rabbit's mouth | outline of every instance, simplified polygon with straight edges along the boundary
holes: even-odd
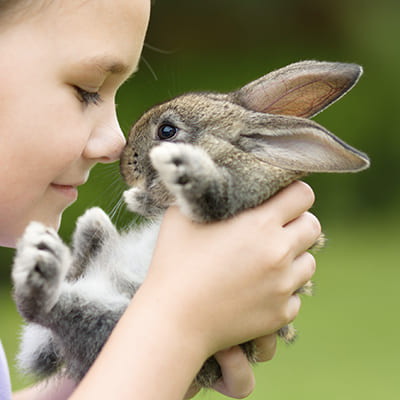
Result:
[[[143,180],[143,175],[140,170],[141,170],[138,159],[138,153],[133,151],[126,147],[121,156],[120,165],[120,172],[123,179],[130,187],[137,185],[139,181]]]

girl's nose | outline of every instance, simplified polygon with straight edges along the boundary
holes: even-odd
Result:
[[[97,162],[106,163],[110,163],[118,160],[125,144],[125,138],[115,115],[110,121],[99,123],[94,129],[87,143],[83,153],[83,156],[88,159],[94,160]]]

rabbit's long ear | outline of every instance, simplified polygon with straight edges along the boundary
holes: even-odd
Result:
[[[284,116],[271,116],[266,116],[268,123],[245,132],[241,133],[237,145],[247,152],[254,154],[259,159],[271,165],[285,169],[309,172],[356,172],[369,167],[369,159],[367,155],[357,150],[344,142],[315,122],[300,118]]]
[[[272,114],[290,115],[309,118],[315,115],[340,98],[356,84],[363,71],[361,66],[353,64],[311,61],[303,61],[288,66],[270,73],[248,84],[237,91],[230,94],[232,100],[250,110]]]

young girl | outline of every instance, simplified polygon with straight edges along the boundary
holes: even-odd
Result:
[[[249,395],[255,385],[252,370],[237,344],[254,338],[259,348],[259,361],[271,360],[275,351],[277,329],[296,318],[301,302],[294,292],[312,277],[316,263],[307,250],[321,233],[316,217],[307,212],[314,200],[312,189],[298,181],[282,191],[257,209],[247,211],[230,220],[206,225],[193,224],[172,206],[166,213],[148,276],[115,329],[96,362],[77,389],[66,379],[54,380],[14,395],[16,399],[111,399],[179,399],[192,397],[197,392],[191,383],[205,359],[215,353],[223,372],[223,379],[214,388],[229,396],[239,398]],[[77,198],[77,188],[86,182],[93,165],[117,160],[124,144],[124,139],[116,118],[114,99],[117,89],[135,70],[139,60],[149,16],[150,0],[0,0],[0,156],[2,167],[0,171],[0,245],[13,246],[30,220],[37,220],[57,228],[63,210]],[[7,369],[0,350],[0,399],[8,399]]]

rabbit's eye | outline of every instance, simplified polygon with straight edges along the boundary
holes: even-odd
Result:
[[[178,132],[178,128],[170,124],[162,124],[158,129],[158,135],[159,139],[164,140],[170,139],[174,137],[177,133]]]

